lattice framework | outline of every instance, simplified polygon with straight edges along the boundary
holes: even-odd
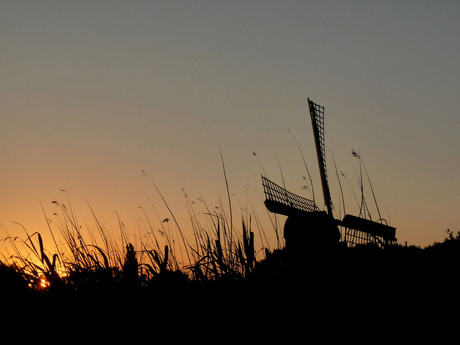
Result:
[[[289,209],[291,209],[291,213],[296,210],[306,212],[315,212],[320,210],[314,201],[300,196],[290,192],[263,176],[262,177],[262,181],[266,202],[266,206],[276,210],[272,212],[280,212],[284,214],[290,213]]]

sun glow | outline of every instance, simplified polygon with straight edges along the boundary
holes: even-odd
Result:
[[[33,289],[44,290],[50,287],[51,284],[50,283],[45,277],[40,277],[39,280],[31,279],[29,280],[28,287]]]
[[[45,278],[41,278],[40,280],[39,287],[43,289],[45,289],[49,287],[50,285],[50,284]]]

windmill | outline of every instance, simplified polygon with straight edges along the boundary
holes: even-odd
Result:
[[[348,214],[342,219],[335,219],[333,213],[333,206],[329,186],[326,165],[325,144],[324,107],[308,99],[308,104],[312,125],[324,200],[326,211],[320,209],[314,201],[292,193],[263,176],[262,181],[265,197],[265,205],[269,211],[287,216],[284,228],[284,235],[286,242],[286,249],[293,251],[306,248],[327,249],[332,248],[341,242],[349,246],[354,246],[360,244],[374,244],[383,247],[396,243],[396,229],[386,224],[368,219]],[[343,229],[341,233],[339,226]]]

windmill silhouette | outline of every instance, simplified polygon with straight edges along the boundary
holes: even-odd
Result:
[[[265,199],[264,203],[269,211],[287,216],[284,228],[284,237],[286,241],[286,250],[293,252],[304,251],[309,248],[324,250],[336,247],[340,242],[349,247],[364,244],[374,244],[380,247],[396,244],[396,228],[384,224],[384,220],[376,221],[348,214],[342,219],[336,219],[333,214],[333,206],[329,186],[326,165],[325,142],[324,107],[308,99],[308,106],[311,119],[322,186],[324,204],[326,211],[321,210],[314,201],[292,193],[263,176],[262,177]]]

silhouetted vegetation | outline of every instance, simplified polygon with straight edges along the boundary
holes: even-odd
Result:
[[[218,232],[215,239],[204,237],[200,248],[195,249],[195,261],[180,268],[170,264],[170,248],[166,245],[161,252],[154,250],[136,251],[131,243],[126,244],[123,257],[120,253],[116,257],[123,258],[118,265],[111,264],[108,253],[92,245],[77,245],[76,238],[72,239],[74,257],[73,261],[62,262],[64,256],[56,255],[50,261],[42,245],[41,237],[38,233],[28,238],[29,248],[39,259],[37,264],[23,258],[14,264],[0,263],[0,291],[3,296],[108,296],[121,298],[128,295],[156,299],[174,295],[195,298],[215,293],[251,294],[255,291],[263,292],[308,291],[331,287],[339,294],[359,291],[369,294],[393,296],[413,289],[417,292],[433,290],[438,291],[456,286],[460,267],[460,232],[455,234],[449,230],[444,241],[422,248],[414,246],[398,245],[382,248],[372,245],[364,245],[351,248],[341,247],[330,257],[315,261],[321,265],[313,267],[307,252],[303,260],[293,263],[291,255],[284,249],[266,250],[264,259],[256,261],[253,243],[253,233],[243,225],[244,235],[241,242],[234,241],[232,253],[222,242],[225,238]],[[31,240],[35,236],[38,245]]]
[[[148,231],[143,241],[131,242],[124,226],[119,220],[121,241],[113,239],[113,231],[107,231],[92,211],[96,230],[82,228],[71,205],[56,201],[52,203],[58,210],[54,224],[45,215],[53,245],[52,251],[46,248],[41,234],[37,232],[30,234],[23,227],[24,238],[7,236],[3,241],[11,245],[15,253],[0,262],[0,292],[3,296],[64,297],[100,298],[110,301],[134,300],[138,303],[180,301],[194,301],[200,309],[200,302],[206,300],[212,305],[226,301],[228,308],[233,308],[232,303],[249,303],[256,299],[260,302],[278,298],[300,298],[316,301],[346,301],[364,299],[390,300],[419,293],[431,293],[456,286],[460,267],[460,234],[448,230],[444,241],[424,248],[404,245],[392,245],[382,248],[372,244],[346,247],[344,243],[325,251],[305,247],[301,244],[295,247],[295,252],[288,252],[281,243],[277,224],[273,223],[278,246],[272,249],[263,245],[266,234],[256,216],[250,217],[246,211],[238,226],[223,206],[212,210],[200,199],[205,209],[201,219],[188,201],[192,236],[185,237],[170,207],[157,188],[169,212],[169,218],[158,218],[161,229],[155,228],[144,210]],[[255,248],[255,236],[261,239],[262,248]],[[58,241],[57,230],[63,240]],[[175,233],[168,227],[172,223]]]

